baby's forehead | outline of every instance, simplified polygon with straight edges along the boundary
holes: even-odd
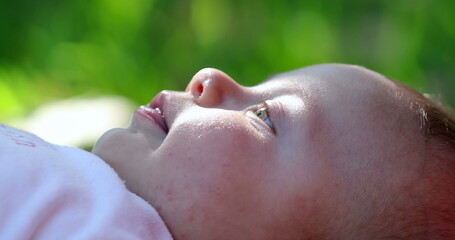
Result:
[[[416,99],[408,88],[378,73],[362,67],[342,64],[322,64],[273,75],[260,84],[266,91],[273,92],[280,92],[284,89],[292,89],[291,92],[302,97],[304,101],[318,109],[325,109],[325,115],[329,118],[334,118],[336,114],[331,114],[345,111],[352,111],[352,117],[359,115],[361,110],[372,114],[377,110],[388,108],[390,112],[400,106],[408,105],[410,100]]]
[[[343,64],[322,64],[320,65],[310,66],[287,72],[271,75],[260,84],[266,87],[272,87],[279,88],[284,87],[307,88],[319,89],[324,92],[337,91],[340,93],[350,94],[361,91],[363,94],[368,93],[375,94],[384,93],[392,91],[402,91],[407,94],[411,90],[399,83],[371,70],[359,66]]]

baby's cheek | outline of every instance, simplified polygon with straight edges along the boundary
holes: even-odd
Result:
[[[261,185],[266,176],[267,168],[270,164],[269,160],[263,151],[263,146],[258,146],[257,139],[251,135],[245,135],[245,132],[230,132],[231,137],[222,139],[214,138],[213,141],[222,141],[224,145],[220,145],[213,149],[216,153],[209,161],[213,163],[216,174],[212,176],[211,184],[208,193],[208,204],[218,207],[218,211],[222,210],[227,212],[223,214],[245,215],[247,211],[254,209],[255,205],[259,203],[262,195],[261,190]],[[215,218],[222,216],[212,216]]]
[[[209,219],[216,219],[227,213],[227,211],[238,210],[244,211],[260,180],[261,167],[263,159],[256,152],[256,146],[251,136],[245,135],[245,131],[237,131],[213,128],[198,140],[201,145],[194,145],[195,149],[191,150],[180,162],[182,169],[181,176],[186,176],[184,182],[190,186],[187,188],[183,188],[182,191],[188,191],[188,197],[192,202],[188,219],[193,221],[197,220],[206,221]],[[199,216],[192,214],[195,212],[205,213]],[[201,148],[196,150],[196,147]]]
[[[176,134],[169,134],[158,157],[157,167],[151,182],[155,185],[154,204],[169,215],[179,216],[181,223],[206,224],[233,224],[226,222],[249,214],[248,211],[253,212],[261,200],[260,186],[267,169],[270,165],[271,148],[266,145],[260,134],[248,125],[236,124],[225,119],[225,121],[207,121],[195,123],[177,125],[173,130]]]

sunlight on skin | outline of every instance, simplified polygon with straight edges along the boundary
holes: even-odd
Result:
[[[184,92],[162,91],[150,103],[136,110],[129,127],[110,130],[102,136],[92,151],[114,168],[130,190],[145,199],[157,209],[176,239],[335,239],[368,239],[369,226],[384,226],[377,215],[397,214],[394,207],[416,211],[400,189],[409,188],[417,178],[421,163],[423,139],[418,137],[420,124],[405,102],[394,97],[393,93],[401,93],[407,96],[407,90],[377,73],[357,66],[337,64],[321,64],[277,75],[254,87],[242,86],[225,73],[215,69],[204,69],[195,75]],[[268,126],[256,113],[265,106],[273,127]],[[387,225],[386,234],[399,230],[401,224]]]

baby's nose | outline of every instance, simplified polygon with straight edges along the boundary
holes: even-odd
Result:
[[[204,68],[194,75],[187,87],[185,90],[191,92],[198,105],[205,107],[212,107],[217,106],[222,104],[226,101],[240,98],[244,92],[243,87],[236,82],[229,76],[223,72],[219,70],[211,68]]]
[[[212,75],[213,70],[210,68],[204,68],[197,72],[187,86],[186,90],[184,91],[190,92],[194,96],[192,97],[197,97],[201,96],[204,89],[208,82],[212,77],[213,73]]]

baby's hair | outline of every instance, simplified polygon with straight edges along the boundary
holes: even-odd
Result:
[[[427,224],[426,235],[431,239],[455,239],[455,116],[452,110],[445,106],[427,97],[420,104],[419,114],[421,119],[422,127],[422,133],[425,140],[425,174],[428,178],[428,183],[426,195],[424,198],[424,212],[427,216]]]
[[[411,199],[416,201],[407,203],[413,208],[413,212],[406,215],[414,216],[403,220],[404,228],[401,229],[400,236],[409,236],[391,239],[455,239],[455,114],[453,110],[447,106],[441,103],[441,100],[431,95],[419,93],[401,83],[391,79],[394,83],[406,90],[402,91],[390,91],[391,96],[403,104],[413,112],[415,117],[420,119],[420,135],[422,139],[424,151],[423,162],[423,168],[420,177],[418,186],[416,186],[418,193],[414,194],[415,198]]]
[[[425,130],[424,135],[426,138],[440,137],[446,140],[446,145],[453,145],[455,141],[455,114],[452,109],[444,105],[438,101],[434,99],[433,95],[423,94],[423,95],[427,100],[427,102],[423,104],[421,111],[424,126]]]

